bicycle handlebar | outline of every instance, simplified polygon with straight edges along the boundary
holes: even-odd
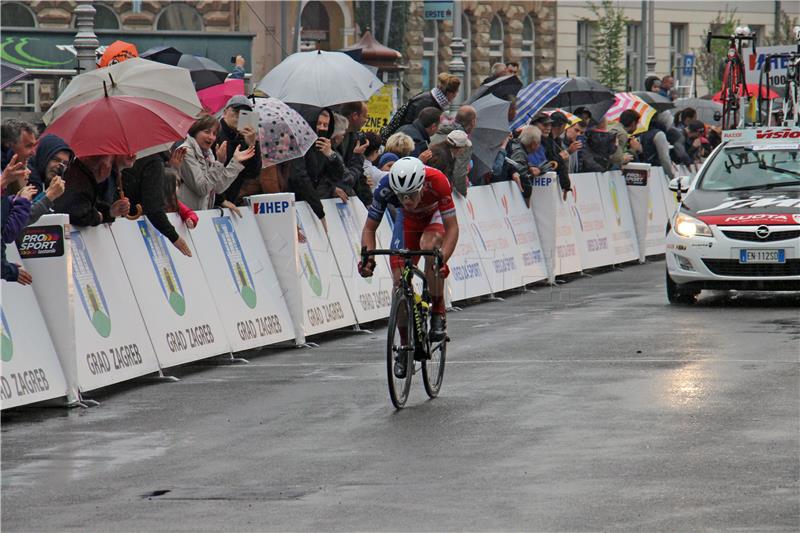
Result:
[[[379,249],[367,250],[366,247],[362,247],[361,253],[362,257],[362,265],[366,264],[370,256],[384,255],[387,256],[397,256],[411,259],[410,258],[422,256],[435,257],[435,266],[437,270],[443,267],[443,260],[441,252],[438,248],[431,250],[419,250],[397,249]]]
[[[733,34],[731,35],[715,35],[708,31],[706,38],[706,50],[709,54],[711,51],[711,44],[713,39],[722,39],[727,40],[730,42],[734,42],[738,41],[741,45],[741,41],[751,41],[752,51],[754,54],[756,51],[756,41],[757,35],[755,31],[748,34],[742,35]]]

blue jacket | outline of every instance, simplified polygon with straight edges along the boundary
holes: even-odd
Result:
[[[18,278],[18,267],[6,260],[6,244],[14,242],[25,227],[31,208],[31,203],[28,199],[9,196],[2,196],[2,204],[0,207],[0,224],[2,228],[2,239],[0,239],[0,252],[2,264],[2,279],[7,281],[16,282]]]

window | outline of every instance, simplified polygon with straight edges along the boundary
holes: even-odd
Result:
[[[503,38],[504,38],[502,21],[499,15],[494,15],[491,23],[490,30],[489,52],[490,62],[492,63],[503,62],[504,49]]]
[[[671,24],[670,41],[670,72],[674,75],[679,75],[682,70],[683,62],[683,56],[687,49],[687,38],[688,32],[686,24]]]
[[[164,8],[158,17],[156,25],[156,30],[187,31],[203,31],[203,19],[199,12],[194,8],[186,4],[174,2]]]
[[[327,10],[321,1],[311,0],[303,8],[301,16],[301,31],[300,35],[301,45],[301,50],[314,50],[318,48],[325,50],[330,50],[330,21]]]
[[[438,29],[437,22],[432,20],[426,20],[423,33],[422,85],[422,90],[430,90],[435,86],[437,77],[438,36]]]
[[[19,2],[3,2],[0,14],[3,26],[8,27],[36,27],[36,18],[33,12],[26,6]]]
[[[522,40],[522,44],[520,56],[520,72],[519,76],[525,86],[533,81],[534,73],[534,54],[535,50],[534,39],[535,33],[533,19],[528,15],[523,19]]]
[[[96,11],[94,27],[96,30],[115,29],[120,29],[120,25],[119,20],[113,10],[104,4],[96,3],[94,5]],[[76,17],[73,16],[72,24],[73,28],[76,27]]]
[[[589,53],[592,48],[592,43],[594,39],[595,27],[589,22],[580,20],[577,24],[577,76],[594,77],[594,64],[589,58]]]
[[[626,51],[626,75],[625,90],[634,90],[639,87],[639,83],[643,83],[643,77],[640,71],[640,62],[641,53],[640,49],[641,45],[640,38],[640,23],[627,23]]]
[[[466,13],[462,13],[462,40],[464,47],[463,60],[465,67],[465,75],[463,89],[463,94],[465,98],[469,97],[471,90],[471,75],[471,58],[472,54],[471,39],[471,24]]]

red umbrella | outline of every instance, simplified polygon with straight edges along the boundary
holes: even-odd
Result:
[[[767,92],[766,86],[761,85],[761,97],[764,99],[772,99],[779,98],[779,95],[774,91],[770,90]],[[755,83],[751,83],[746,85],[749,95],[753,96],[757,96],[759,93],[759,84]],[[716,102],[722,102],[722,90],[713,96],[712,100]]]
[[[232,96],[245,94],[244,85],[244,80],[240,79],[230,79],[222,83],[197,91],[197,94],[203,107],[211,113],[215,113],[222,109]]]
[[[97,155],[120,155],[135,154],[152,147],[176,141],[184,138],[195,119],[169,105],[153,99],[129,96],[109,96],[81,104],[70,109],[49,125],[45,133],[51,133],[60,137],[67,143],[78,157]]]

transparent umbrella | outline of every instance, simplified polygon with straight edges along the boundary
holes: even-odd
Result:
[[[262,169],[286,161],[303,157],[318,137],[301,115],[276,98],[253,97],[255,111],[259,114],[258,127],[258,135],[262,158]]]

